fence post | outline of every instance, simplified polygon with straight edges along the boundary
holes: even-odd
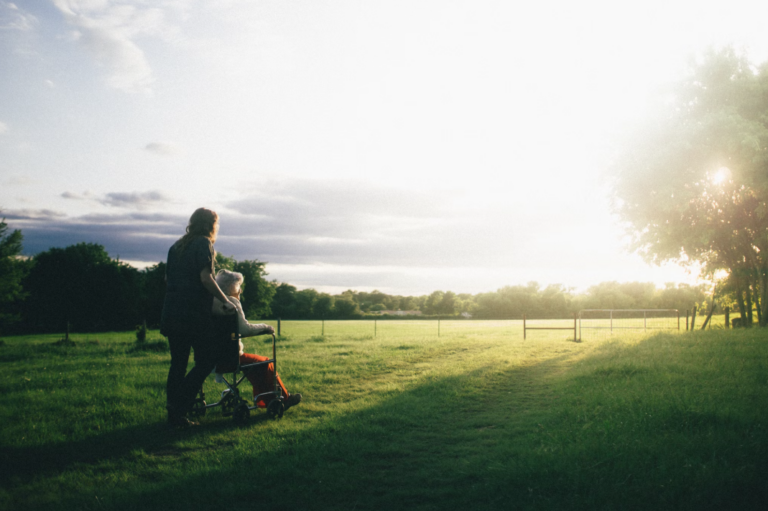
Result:
[[[690,310],[686,310],[686,331],[690,330],[689,329],[689,316]]]
[[[277,336],[280,337],[281,335],[281,318],[277,318]]]
[[[580,342],[582,340],[581,327],[581,310],[578,314],[579,323],[578,324],[579,330],[579,334],[578,336]]]
[[[725,327],[726,329],[730,328],[730,319],[729,312],[730,314],[730,309],[729,307],[725,307],[724,311],[725,315]]]
[[[692,311],[691,326],[691,330],[692,332],[695,328],[695,323],[697,310],[697,306],[694,306]]]
[[[376,339],[377,333],[377,319],[374,319],[374,336]]]
[[[440,337],[440,320],[439,316],[437,321],[438,327],[438,337]]]
[[[523,314],[523,318],[524,336],[524,340],[526,340],[526,331],[527,333],[526,324],[526,316],[527,315]]]
[[[678,309],[677,311],[677,327],[678,333],[680,330],[680,313]]]
[[[574,311],[573,315],[574,323],[574,342],[577,342],[577,323],[576,314]]]
[[[324,318],[322,319],[321,336],[324,336]]]
[[[711,305],[710,310],[709,310],[706,318],[702,326],[702,330],[706,329],[707,325],[708,325],[715,310],[716,306],[716,304],[713,299]]]

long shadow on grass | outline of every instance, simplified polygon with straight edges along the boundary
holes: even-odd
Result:
[[[57,475],[78,466],[83,466],[123,459],[140,449],[149,455],[172,456],[182,455],[187,448],[177,446],[180,441],[192,440],[196,437],[261,423],[266,417],[263,413],[253,417],[247,425],[234,424],[231,420],[211,421],[203,427],[196,427],[180,430],[169,428],[165,422],[123,428],[110,432],[96,435],[79,441],[36,447],[0,447],[0,488],[12,487],[25,482],[31,477]]]
[[[649,401],[643,396],[659,385],[653,371],[665,371],[666,366],[640,368],[628,352],[619,356],[606,350],[596,353],[586,370],[555,375],[561,368],[558,359],[499,372],[498,366],[478,368],[455,376],[436,378],[401,392],[393,392],[350,414],[329,414],[306,427],[270,433],[269,443],[263,445],[258,424],[254,426],[254,442],[233,448],[221,445],[216,463],[185,476],[182,472],[151,485],[108,488],[101,495],[100,507],[111,509],[192,509],[219,507],[274,509],[621,509],[758,509],[768,499],[765,431],[748,418],[713,410],[685,411],[678,401]],[[177,436],[149,427],[114,433],[58,453],[72,458],[68,465],[97,462],[105,455],[121,459],[137,448],[160,453],[176,444]],[[220,420],[193,431],[191,435],[219,432],[231,426]],[[71,496],[60,501],[61,508],[81,508],[85,497]],[[302,418],[302,407],[289,411],[283,422]],[[41,451],[12,453],[16,462],[29,455],[46,455]],[[46,456],[44,466],[53,472],[55,460]],[[641,412],[661,413],[661,418],[640,417]],[[718,443],[718,435],[725,435],[733,443]],[[610,399],[626,389],[626,399]]]
[[[230,462],[217,463],[218,470],[185,479],[174,479],[155,493],[142,491],[126,494],[111,503],[116,508],[136,508],[163,502],[165,506],[195,508],[203,501],[214,505],[231,496],[231,473],[268,471],[283,488],[293,488],[293,483],[301,480],[300,487],[290,490],[292,506],[312,507],[315,492],[310,490],[316,483],[329,490],[348,477],[337,472],[366,467],[367,477],[375,477],[369,470],[388,470],[389,465],[405,455],[415,464],[424,454],[437,455],[443,451],[445,437],[462,430],[464,421],[479,430],[491,428],[510,417],[515,411],[493,395],[489,395],[479,375],[489,368],[481,368],[457,377],[438,379],[405,392],[398,392],[375,405],[355,413],[323,419],[292,437],[280,437],[280,447],[259,450],[251,449],[232,451]],[[163,424],[129,427],[76,442],[27,448],[4,448],[0,454],[0,487],[12,490],[32,478],[56,477],[72,470],[84,470],[113,461],[119,464],[130,463],[138,450],[151,456],[184,458],[184,444],[195,445],[195,438],[220,434],[237,427],[229,419],[216,420],[217,410],[203,426],[183,431],[171,431]],[[531,375],[541,369],[531,365],[512,380],[525,379],[517,394],[507,389],[508,397],[505,402],[531,395]],[[80,507],[83,501],[77,497],[67,498],[62,495],[61,508]],[[257,434],[266,416],[259,412],[247,425]],[[284,492],[271,493],[272,505],[280,506]],[[291,421],[291,415],[303,413],[300,407],[288,411],[283,421]],[[230,446],[220,442],[215,449],[228,450]],[[295,473],[298,466],[304,466],[300,477]],[[359,487],[352,486],[349,491],[359,492]],[[223,487],[230,488],[227,493],[220,492]],[[504,387],[513,388],[518,384],[512,383]],[[318,483],[324,479],[330,484]],[[104,496],[102,503],[110,501]]]

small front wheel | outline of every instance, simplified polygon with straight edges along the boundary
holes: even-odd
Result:
[[[267,408],[267,412],[268,416],[272,419],[277,419],[282,417],[285,410],[284,402],[280,399],[273,399],[269,404]]]
[[[243,403],[238,406],[234,411],[233,416],[234,421],[240,423],[244,423],[248,421],[250,415],[250,411],[247,404]]]

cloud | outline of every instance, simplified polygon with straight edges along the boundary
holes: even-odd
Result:
[[[11,176],[4,181],[4,184],[10,186],[25,186],[34,184],[39,181],[27,176],[23,176],[15,175]]]
[[[547,259],[525,244],[537,238],[540,229],[535,221],[520,222],[506,217],[510,211],[490,210],[471,210],[463,205],[467,198],[459,192],[433,194],[427,191],[401,190],[386,186],[354,182],[295,180],[290,185],[262,183],[259,190],[243,193],[242,198],[218,210],[222,222],[216,249],[239,259],[258,259],[277,264],[331,264],[349,266],[372,266],[454,268],[466,266],[500,267],[525,258]],[[101,196],[66,192],[61,196],[72,200],[93,200],[125,211],[75,217],[13,213],[24,229],[25,247],[33,253],[57,245],[88,241],[103,244],[110,253],[134,260],[151,261],[163,259],[171,242],[183,234],[190,211],[170,215],[151,211],[160,202],[168,202],[161,192],[150,192],[112,193]]]
[[[313,232],[297,216],[288,221],[258,213],[243,214],[226,208],[219,209],[222,225],[216,245],[217,251],[240,260],[257,259],[271,263],[267,267],[270,277],[301,286],[320,288],[335,286],[360,289],[374,287],[390,292],[419,294],[438,289],[450,289],[460,292],[477,292],[532,280],[583,286],[603,280],[622,280],[630,264],[639,268],[638,264],[611,251],[600,251],[590,244],[577,242],[584,234],[567,226],[559,233],[543,226],[552,223],[552,218],[515,217],[508,212],[497,211],[500,220],[455,207],[464,197],[458,196],[451,203],[413,207],[428,223],[402,228],[413,217],[392,215],[388,223],[362,222],[354,229],[355,210],[348,211],[349,222],[339,230],[332,226]],[[183,234],[190,211],[163,213],[148,211],[122,211],[74,216],[47,209],[33,210],[2,211],[10,228],[23,230],[24,255],[33,255],[53,247],[63,247],[82,242],[101,244],[111,256],[126,260],[148,262],[164,261],[169,247]],[[289,194],[280,199],[296,204],[313,201],[303,183],[295,183],[301,193]],[[359,188],[364,199],[393,191],[371,186]],[[321,219],[330,220],[322,215],[323,187],[317,186],[314,200]],[[262,210],[255,200],[251,204],[256,211]],[[334,217],[334,221],[345,222],[343,217]],[[274,190],[273,186],[266,185],[263,190]],[[272,224],[279,221],[280,230]],[[376,206],[371,211],[382,213]]]
[[[8,132],[9,130],[9,128],[7,124],[1,121],[0,122],[0,135],[2,135]]]
[[[178,154],[180,152],[178,147],[172,144],[159,142],[152,142],[154,143],[149,143],[143,148],[152,153],[160,155],[167,156]]]
[[[150,93],[154,75],[143,51],[134,40],[139,35],[161,34],[165,28],[162,11],[156,8],[141,8],[127,3],[104,1],[94,2],[86,0],[54,0],[54,4],[62,13],[66,21],[75,28],[74,38],[93,55],[97,62],[109,69],[107,82],[111,87],[130,93]]]
[[[289,185],[263,184],[260,189],[226,205],[240,215],[233,216],[222,215],[220,242],[222,249],[237,254],[258,252],[263,259],[286,264],[310,264],[320,262],[332,264],[461,266],[465,265],[504,266],[524,251],[524,243],[537,237],[539,223],[553,219],[545,214],[526,222],[514,221],[514,207],[505,209],[489,206],[483,209],[473,209],[470,201],[462,190],[437,192],[423,190],[407,190],[361,182],[307,181],[293,181]]]
[[[113,215],[87,215],[72,217],[60,212],[45,210],[12,210],[2,213],[11,229],[21,229],[24,236],[23,247],[24,255],[32,255],[56,247],[63,247],[83,242],[102,244],[111,256],[140,261],[164,261],[169,246],[183,234],[188,216],[168,214],[129,213]]]
[[[0,2],[0,30],[13,30],[26,32],[33,30],[38,23],[37,18],[33,15],[26,12],[19,8],[15,3],[7,2]]]
[[[101,203],[109,206],[135,208],[142,209],[156,203],[160,203],[168,201],[167,197],[157,191],[151,191],[147,192],[138,192],[124,193],[118,192],[106,194],[106,198],[100,199]]]
[[[60,196],[63,198],[73,200],[96,200],[95,196],[90,192],[87,191],[80,194],[68,191],[64,191]]]
[[[169,201],[168,197],[158,191],[136,192],[114,192],[108,193],[103,196],[98,196],[88,191],[86,191],[80,194],[68,191],[64,191],[60,196],[65,199],[72,200],[88,200],[97,202],[105,206],[135,209],[145,209],[150,206]]]
[[[10,210],[2,214],[9,220],[24,221],[31,221],[35,222],[40,221],[47,221],[65,218],[66,214],[62,212],[59,212],[48,209],[24,209],[20,210]]]

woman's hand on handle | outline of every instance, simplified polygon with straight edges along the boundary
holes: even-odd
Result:
[[[235,314],[237,310],[235,306],[229,301],[227,297],[222,291],[218,285],[210,269],[211,268],[206,268],[201,271],[200,276],[201,282],[207,291],[222,302],[223,311],[227,314]]]

